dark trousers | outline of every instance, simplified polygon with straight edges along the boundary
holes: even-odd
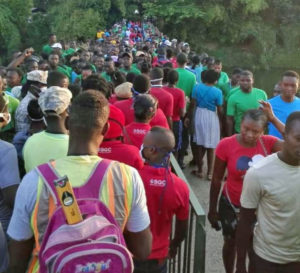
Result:
[[[254,265],[254,272],[257,273],[299,273],[300,271],[300,262],[295,262],[284,264],[279,264],[267,261],[263,259],[256,254],[254,252],[254,259],[253,257]]]
[[[152,260],[140,261],[134,260],[134,273],[167,273],[167,260],[165,260],[162,262],[161,262],[158,260]]]
[[[184,157],[189,145],[189,128],[187,128],[184,126],[183,125],[182,136],[182,140],[181,147],[178,154],[178,161],[180,164],[183,163]]]

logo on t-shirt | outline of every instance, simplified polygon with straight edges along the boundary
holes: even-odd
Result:
[[[146,130],[144,129],[134,129],[133,132],[134,134],[145,135],[146,134]]]
[[[260,154],[256,154],[251,158],[247,156],[241,156],[237,161],[236,167],[238,171],[246,171],[255,164],[264,158],[264,156]]]
[[[106,147],[108,148],[99,148],[99,152],[102,153],[111,153],[112,152],[112,148],[110,147]]]
[[[152,179],[150,179],[150,186],[165,187],[166,183],[166,180]]]

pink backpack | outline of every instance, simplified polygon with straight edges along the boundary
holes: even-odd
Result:
[[[59,178],[53,167],[48,163],[38,167],[38,171],[52,196],[57,207],[48,224],[41,246],[39,257],[40,268],[39,273],[78,273],[91,272],[96,273],[100,272],[111,273],[133,273],[133,264],[131,255],[126,246],[121,229],[106,206],[99,199],[99,195],[102,179],[111,161],[103,159],[97,166],[94,172],[86,183],[81,187],[73,189],[82,215],[84,220],[78,224],[68,225],[62,208],[60,205],[53,181]]]

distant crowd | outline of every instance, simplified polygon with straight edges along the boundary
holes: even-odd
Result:
[[[15,52],[7,66],[0,66],[0,212],[0,272],[37,272],[57,266],[64,272],[77,264],[75,257],[81,251],[73,250],[72,255],[59,245],[52,223],[58,224],[56,210],[58,197],[50,187],[55,177],[67,176],[77,199],[94,199],[101,202],[107,210],[103,215],[120,230],[120,242],[131,252],[128,259],[134,263],[124,267],[128,272],[167,273],[167,260],[175,256],[188,231],[189,208],[189,189],[187,183],[172,173],[169,156],[174,155],[183,170],[189,164],[193,177],[211,181],[208,219],[213,229],[222,230],[224,239],[223,260],[226,273],[300,273],[300,183],[300,100],[297,96],[300,78],[297,72],[288,69],[275,84],[271,99],[263,89],[255,88],[254,76],[251,71],[237,67],[229,75],[223,71],[222,61],[203,53],[199,54],[193,51],[187,42],[172,39],[162,33],[149,21],[137,22],[124,20],[113,25],[111,29],[99,29],[92,39],[85,41],[59,41],[54,33],[49,35],[49,41],[40,51],[33,45],[22,52]],[[92,213],[89,208],[90,215],[81,221],[95,221],[93,214],[100,214],[99,209]],[[58,258],[68,254],[70,261],[67,266]],[[52,245],[57,243],[50,258],[44,258]],[[172,216],[176,217],[175,232],[171,236]],[[108,250],[103,257],[116,261]],[[100,227],[94,224],[90,232],[100,232]],[[80,243],[92,243],[91,236]],[[79,208],[84,211],[86,207],[79,202]],[[111,262],[103,263],[108,269]],[[76,244],[75,239],[66,245]],[[96,246],[88,245],[89,251]]]

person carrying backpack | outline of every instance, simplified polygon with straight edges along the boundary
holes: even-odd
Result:
[[[106,99],[101,93],[94,90],[89,90],[77,96],[72,103],[67,124],[70,136],[68,155],[51,163],[56,173],[60,176],[67,175],[75,193],[77,199],[81,198],[80,194],[84,187],[87,192],[83,198],[89,195],[93,198],[98,197],[107,207],[116,220],[124,235],[129,250],[137,259],[146,259],[151,251],[152,236],[149,228],[150,222],[146,202],[145,192],[141,178],[136,170],[124,164],[114,161],[109,162],[106,167],[103,167],[102,159],[97,156],[99,147],[108,128],[109,105]],[[25,176],[17,193],[14,212],[8,230],[8,234],[11,238],[10,247],[10,263],[8,272],[20,273],[26,272],[26,268],[29,267],[28,272],[38,272],[37,255],[41,246],[48,222],[55,208],[55,203],[45,189],[45,183],[38,170],[34,169]],[[90,188],[85,185],[90,182],[91,178],[102,163],[102,169],[106,171],[95,178]],[[29,265],[32,250],[34,255]],[[78,238],[74,235],[74,241]]]

